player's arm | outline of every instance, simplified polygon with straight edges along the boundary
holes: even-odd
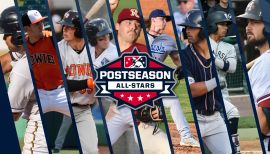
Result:
[[[67,79],[68,91],[71,92],[79,91],[85,89],[92,89],[92,91],[95,87],[95,85],[92,77],[87,78],[89,79],[81,80],[71,80]]]
[[[265,113],[263,111],[262,107],[257,107],[256,110],[257,108],[257,113],[259,121],[261,131],[264,135],[268,135],[267,134],[269,131],[268,123],[266,117]]]
[[[10,72],[12,68],[11,64],[10,64],[12,60],[11,57],[10,53],[9,52],[7,53],[3,54],[5,55],[0,56],[0,60],[2,68],[2,70],[4,74]]]
[[[234,46],[230,46],[230,52],[227,54],[226,59],[215,58],[215,63],[216,67],[217,67],[222,70],[229,73],[234,73],[236,70],[237,65],[237,61],[236,52]]]
[[[24,74],[21,74],[14,72],[13,71],[11,75],[10,73],[10,83],[8,89],[8,93],[11,109],[12,109],[13,117],[15,121],[18,120],[25,108],[30,99],[33,94],[33,90],[34,90],[32,81],[26,78]],[[29,71],[29,70],[30,69],[26,70]],[[23,67],[22,69],[24,69]]]
[[[194,79],[193,79],[189,77],[189,83],[192,96],[193,97],[198,97],[204,95],[209,92],[213,90],[217,86],[216,79],[214,78],[211,79],[206,81],[199,82],[195,82]]]
[[[115,11],[119,4],[119,0],[109,0],[110,8],[113,16],[114,11]]]
[[[174,51],[172,52],[171,52],[170,56],[173,62],[177,67],[182,66],[180,59],[180,57],[178,51]]]

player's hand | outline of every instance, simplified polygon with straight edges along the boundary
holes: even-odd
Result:
[[[119,0],[109,0],[109,2],[112,14],[113,14],[119,4]]]
[[[152,110],[151,114],[152,114],[153,119],[158,119],[159,117],[159,112],[158,108],[154,108],[156,109]]]
[[[87,84],[88,88],[92,90],[93,91],[95,87],[95,83],[93,77],[89,77],[87,80]]]

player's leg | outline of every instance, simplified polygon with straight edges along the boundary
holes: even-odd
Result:
[[[50,91],[47,91],[40,89],[38,91],[39,96],[42,109],[42,112],[45,113],[53,111],[61,113],[65,115],[70,116],[70,111],[68,105],[65,89],[64,88],[61,88]]]
[[[24,146],[22,152],[24,154],[33,154],[31,153],[40,154],[47,154],[49,153],[43,128],[40,115],[38,110],[38,106],[35,104],[33,107],[31,114],[27,123],[27,126],[24,137]]]
[[[228,134],[227,128],[223,118],[221,116],[219,112],[215,112],[215,114],[210,116],[205,116],[205,128],[204,126],[205,131],[203,135],[204,135],[204,141],[209,150],[214,154],[215,153],[228,154],[232,153],[232,151]]]
[[[63,117],[61,125],[59,130],[58,133],[57,137],[55,141],[55,145],[54,149],[57,150],[61,150],[67,134],[71,126],[72,122],[71,118],[65,115],[63,115]]]
[[[79,136],[82,149],[83,153],[92,154],[98,154],[98,139],[96,127],[95,122],[92,115],[91,111],[90,106],[81,106],[77,107],[73,107],[73,110],[75,118],[77,128]]]
[[[238,131],[238,125],[239,117],[240,117],[238,109],[231,103],[227,100],[224,99],[224,104],[226,111],[227,117],[229,121],[229,125],[231,133],[232,140],[234,144],[235,150],[236,153],[240,153],[240,147]]]
[[[70,116],[70,112],[67,99],[65,88],[60,88],[55,90],[54,90],[49,93],[52,95],[50,95],[52,102],[51,104],[55,104],[53,109],[54,109],[55,112],[59,112],[65,115]]]
[[[143,148],[145,154],[164,154],[171,153],[170,148],[168,141],[167,135],[159,128],[158,127],[156,132],[155,133],[154,130],[155,128],[154,123],[150,124],[143,123],[141,122],[138,127],[140,134],[142,144]],[[153,133],[154,132],[154,135]]]
[[[177,129],[179,132],[181,136],[180,146],[181,145],[186,146],[190,146],[199,147],[200,145],[198,141],[193,137],[190,131],[190,129],[187,121],[183,113],[182,109],[180,105],[180,102],[177,97],[173,98],[163,98],[163,105],[166,107],[170,108],[170,112],[174,122],[176,125]]]
[[[110,106],[108,111],[106,115],[106,121],[109,134],[111,143],[113,145],[119,138],[128,128],[127,123],[126,125],[125,117],[120,113],[123,113],[119,110],[124,110],[123,108],[117,109],[116,105],[113,102]],[[127,110],[128,113],[129,111],[131,115],[131,110]]]

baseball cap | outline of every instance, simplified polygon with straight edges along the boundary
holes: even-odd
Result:
[[[156,9],[152,11],[149,16],[149,20],[151,20],[151,18],[156,17],[165,17],[166,19],[166,21],[170,21],[171,19],[171,17],[167,15],[166,15],[164,11],[160,9]]]
[[[24,15],[23,13],[22,19],[22,22],[23,26],[26,26],[37,23],[45,19],[46,17],[47,19],[47,16],[43,17],[42,16],[39,11],[35,10],[31,10],[27,11]]]
[[[135,8],[125,8],[119,13],[117,22],[119,23],[123,21],[124,20],[136,20],[140,22],[140,16],[138,10]]]

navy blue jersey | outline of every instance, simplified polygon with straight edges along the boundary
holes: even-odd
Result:
[[[212,66],[211,59],[206,59],[199,54],[200,53],[194,50],[189,44],[184,51],[183,58],[186,69],[187,75],[189,81],[198,82],[206,81],[211,79],[215,77],[214,72],[214,67]],[[218,96],[218,90],[216,87],[215,89],[209,92],[204,95],[198,97],[194,97],[193,100],[196,109],[203,110],[212,111],[219,110],[221,106],[220,102],[221,102],[220,98]]]

